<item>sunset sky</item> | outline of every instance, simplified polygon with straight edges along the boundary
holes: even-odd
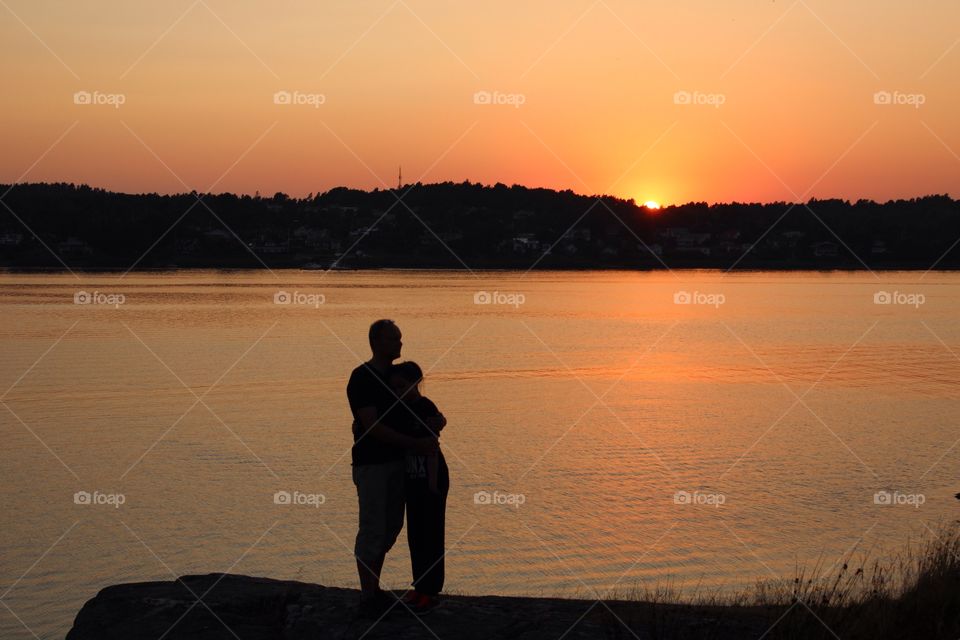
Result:
[[[629,2],[621,0],[446,2],[417,0],[232,2],[225,0],[169,0],[159,2],[0,0],[0,63],[5,90],[0,95],[0,182],[69,181],[129,192],[227,191],[301,196],[340,185],[369,188],[395,185],[400,164],[407,182],[463,181],[516,183],[670,203],[791,200],[828,197],[885,199],[939,193],[960,194],[960,3],[952,1],[725,1]],[[94,104],[76,104],[75,93],[88,92]]]

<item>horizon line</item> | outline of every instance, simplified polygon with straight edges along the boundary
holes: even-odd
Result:
[[[612,194],[589,194],[576,191],[570,188],[562,189],[540,186],[532,186],[516,183],[510,185],[500,182],[489,184],[467,180],[459,182],[449,180],[445,181],[424,183],[420,182],[403,184],[400,188],[384,187],[375,187],[368,189],[343,185],[334,186],[322,191],[310,192],[302,196],[295,196],[278,190],[272,195],[264,195],[257,189],[253,193],[225,191],[217,192],[191,190],[163,192],[155,191],[120,191],[88,184],[64,181],[48,182],[18,182],[8,183],[0,182],[5,197],[17,187],[56,186],[71,186],[75,188],[87,188],[112,194],[128,196],[158,196],[165,197],[188,196],[194,193],[209,196],[222,196],[227,195],[273,200],[277,194],[281,194],[294,201],[310,201],[337,189],[344,189],[370,194],[404,190],[409,191],[417,187],[429,187],[445,185],[469,185],[489,189],[496,188],[499,184],[508,189],[519,187],[523,189],[550,191],[558,194],[568,192],[578,197],[603,199],[610,198],[635,205],[639,209],[650,209],[643,203],[637,202],[635,197],[627,198]],[[881,205],[899,202],[906,202],[938,197],[944,197],[957,202],[949,193],[928,193],[909,197],[892,198],[884,201],[878,201],[871,198],[814,197],[804,200],[742,201],[722,201],[692,200],[682,203],[658,203],[659,207],[651,210],[663,211],[665,209],[705,204],[709,206],[758,205],[797,205],[817,201],[840,201],[850,205],[865,202]]]

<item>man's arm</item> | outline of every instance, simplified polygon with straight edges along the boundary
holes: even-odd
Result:
[[[420,454],[429,454],[438,451],[438,446],[436,438],[415,438],[399,433],[378,420],[376,407],[363,407],[357,411],[357,416],[361,433],[369,436],[383,443],[405,449],[410,449]]]
[[[435,433],[439,433],[447,425],[447,421],[445,417],[442,413],[437,413],[439,415],[428,418],[426,422],[427,426]]]

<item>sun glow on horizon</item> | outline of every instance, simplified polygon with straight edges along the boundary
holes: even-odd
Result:
[[[653,210],[658,210],[662,207],[658,202],[651,200],[647,200],[649,201],[644,202],[643,206],[648,209]]]

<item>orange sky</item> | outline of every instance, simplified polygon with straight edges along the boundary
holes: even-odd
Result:
[[[4,90],[0,96],[0,181],[71,181],[124,191],[284,191],[296,197],[342,185],[366,188],[395,184],[401,162],[406,180],[503,182],[662,201],[761,201],[821,197],[888,199],[943,192],[960,197],[960,118],[960,3],[950,1],[750,1],[653,3],[616,0],[465,3],[414,0],[229,2],[225,0],[169,0],[158,3],[1,0],[0,13]],[[75,104],[74,93],[85,91],[102,104]],[[287,91],[298,104],[275,104],[277,91]],[[891,104],[876,104],[875,92],[889,91]]]

